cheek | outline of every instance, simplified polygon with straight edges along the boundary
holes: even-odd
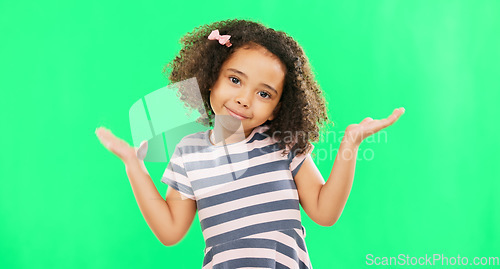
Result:
[[[214,112],[219,112],[221,109],[222,104],[224,103],[224,99],[222,98],[223,94],[220,90],[220,89],[216,91],[212,90],[209,97],[210,102],[210,106]]]
[[[272,106],[259,100],[260,101],[254,101],[252,105],[253,106],[253,110],[260,112],[261,114],[265,114],[273,112],[272,111]]]
[[[210,94],[210,98],[211,102],[217,103],[216,102],[220,101],[220,98],[221,94],[220,89],[216,90],[212,90]]]
[[[212,91],[211,95],[212,101],[220,103],[223,103],[231,99],[234,92],[230,89],[226,87],[222,87],[222,88],[217,89],[217,91]]]

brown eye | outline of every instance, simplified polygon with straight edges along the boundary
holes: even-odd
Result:
[[[271,96],[268,92],[264,91],[260,91],[259,93],[261,97],[265,98],[268,99],[266,98],[271,98]],[[264,97],[262,94],[260,93],[264,93]]]
[[[237,83],[241,81],[237,78],[235,77],[230,77],[231,82],[235,83],[233,84],[239,84]]]

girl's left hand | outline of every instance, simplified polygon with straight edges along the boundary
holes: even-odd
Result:
[[[402,106],[401,108],[395,109],[391,115],[387,118],[379,120],[374,120],[370,117],[366,118],[358,124],[352,124],[347,127],[344,136],[343,141],[351,143],[356,146],[359,146],[364,139],[369,136],[391,125],[398,120],[401,115],[406,111]]]

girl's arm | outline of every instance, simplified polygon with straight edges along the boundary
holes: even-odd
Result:
[[[352,187],[355,169],[357,154],[359,146],[350,142],[346,139],[342,139],[342,141],[329,177],[326,183],[320,189],[318,201],[318,211],[321,212],[320,216],[326,224],[326,226],[331,226],[336,223],[342,213],[350,193]]]
[[[136,200],[141,212],[150,228],[163,245],[170,246],[175,245],[183,238],[189,229],[196,213],[196,205],[195,201],[187,198],[183,198],[179,192],[172,188],[168,187],[166,200],[163,199],[157,190],[141,160],[126,164],[126,170]]]
[[[339,218],[345,205],[350,192],[353,181],[357,151],[358,147],[344,139],[343,139],[326,185],[321,174],[310,156],[306,157],[302,165],[294,178],[298,191],[300,203],[303,209],[312,220],[318,224],[324,226],[332,226]]]
[[[95,131],[102,144],[124,162],[129,180],[136,200],[141,212],[150,228],[162,244],[169,246],[174,245],[182,239],[188,230],[193,220],[196,210],[196,204],[194,200],[182,197],[180,193],[172,188],[168,188],[166,200],[163,199],[158,192],[142,160],[137,157],[136,149],[131,147],[124,141],[116,137],[108,130],[104,128],[99,128]]]
[[[393,124],[404,112],[404,108],[400,109],[396,109],[388,118],[380,120],[374,120],[368,117],[359,124],[353,124],[347,127],[329,177],[326,184],[316,166],[310,157],[307,157],[296,175],[294,179],[299,193],[300,202],[304,210],[313,221],[323,226],[331,226],[336,223],[342,213],[350,193],[353,182],[357,153],[360,143],[367,137]]]

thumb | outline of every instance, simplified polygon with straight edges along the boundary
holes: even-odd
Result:
[[[148,142],[149,141],[146,140],[142,141],[139,147],[139,148],[136,149],[136,155],[140,160],[144,160],[147,154],[148,146]]]

